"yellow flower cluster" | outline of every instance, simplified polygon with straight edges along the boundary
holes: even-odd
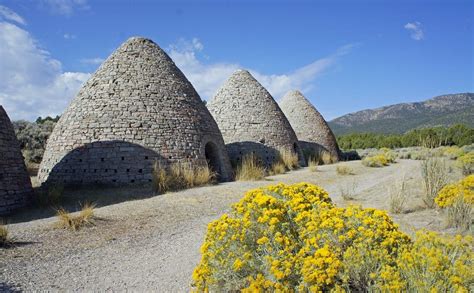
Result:
[[[460,148],[457,146],[450,146],[445,148],[441,150],[443,150],[443,155],[451,159],[456,159],[464,154],[464,151]]]
[[[456,162],[458,166],[462,169],[463,173],[463,174],[468,175],[473,173],[474,171],[474,152],[472,151],[470,152],[458,157]]]
[[[454,184],[449,184],[442,188],[438,195],[435,199],[435,201],[438,206],[443,208],[452,206],[457,200],[462,200],[467,203],[474,204],[474,175],[470,175]]]
[[[372,156],[368,156],[364,158],[363,157],[362,164],[368,167],[381,167],[389,165],[390,161],[389,157],[384,153],[380,154],[379,154]]]
[[[410,246],[403,248],[396,263],[398,280],[393,280],[399,282],[402,280],[404,290],[414,292],[471,292],[470,289],[474,284],[474,274],[472,269],[474,264],[474,256],[472,248],[473,238],[470,236],[461,237],[460,235],[455,236],[443,237],[433,232],[419,231],[416,235],[416,241]]]
[[[414,260],[421,251],[411,249],[417,247],[391,220],[385,212],[374,209],[366,209],[356,206],[338,208],[332,203],[328,193],[318,186],[304,183],[289,185],[279,184],[249,191],[240,202],[234,205],[231,215],[225,215],[209,224],[205,241],[201,248],[202,258],[193,275],[195,291],[201,292],[214,291],[230,291],[259,292],[270,291],[285,292],[289,291],[334,292],[378,290],[405,290],[412,285],[404,279],[405,273],[399,269],[400,256],[413,254]],[[448,276],[455,276],[461,278],[461,282],[448,281],[462,288],[466,276],[461,273],[452,273]],[[457,272],[457,267],[443,260],[443,266]],[[463,270],[466,262],[463,258],[457,265]]]

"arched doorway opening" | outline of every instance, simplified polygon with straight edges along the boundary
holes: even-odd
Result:
[[[205,157],[209,167],[212,171],[216,173],[216,179],[220,181],[221,168],[221,164],[218,152],[217,146],[212,142],[208,142],[205,146]]]

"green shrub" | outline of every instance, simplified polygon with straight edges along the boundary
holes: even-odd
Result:
[[[441,146],[443,145],[448,146],[454,145],[461,146],[472,144],[474,143],[474,128],[459,124],[448,127],[438,127],[414,129],[404,134],[389,134],[367,133],[355,133],[337,136],[338,145],[345,150],[375,148],[392,148],[390,149],[405,147],[422,146],[431,148]]]

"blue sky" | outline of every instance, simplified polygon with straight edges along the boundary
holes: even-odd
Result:
[[[82,84],[107,56],[129,37],[138,35],[150,38],[166,50],[196,88],[203,99],[209,99],[232,72],[239,68],[249,69],[277,100],[289,89],[299,88],[328,120],[350,112],[401,102],[419,101],[442,94],[474,91],[474,1],[274,1],[156,1],[28,0],[0,1],[0,100],[12,119],[34,119],[38,116],[61,114]]]

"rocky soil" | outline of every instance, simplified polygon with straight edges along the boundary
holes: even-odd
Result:
[[[450,232],[445,229],[442,215],[436,210],[424,209],[420,197],[422,188],[418,161],[400,159],[400,162],[384,168],[367,168],[357,161],[319,167],[317,172],[312,172],[307,168],[281,175],[269,177],[265,181],[249,182],[235,182],[203,187],[142,199],[126,201],[96,208],[96,225],[74,232],[55,228],[55,217],[27,221],[6,225],[15,242],[14,248],[0,248],[0,291],[36,291],[40,290],[59,291],[147,291],[176,292],[189,291],[192,272],[200,257],[199,248],[204,238],[207,223],[230,210],[231,204],[239,200],[246,190],[279,182],[292,183],[304,181],[317,184],[327,189],[336,204],[343,206],[351,203],[388,210],[390,189],[405,176],[408,183],[410,196],[405,213],[392,216],[402,229],[411,234],[415,229],[424,228],[440,231]],[[117,195],[132,194],[136,198],[146,197],[150,192],[143,189],[115,190]],[[351,166],[355,175],[338,175],[335,168],[341,164]],[[346,201],[339,194],[345,189],[352,193],[354,199]],[[106,190],[107,196],[113,196],[113,192]],[[95,194],[102,192],[94,189]]]

